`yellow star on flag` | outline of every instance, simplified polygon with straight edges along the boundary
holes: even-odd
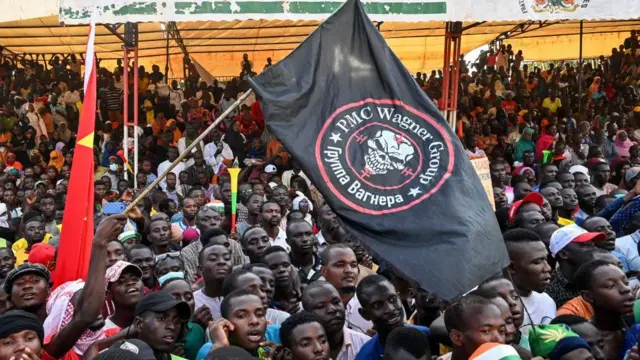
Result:
[[[93,149],[94,137],[94,132],[92,132],[86,136],[79,141],[76,142],[76,144],[78,144],[82,145],[91,149]]]

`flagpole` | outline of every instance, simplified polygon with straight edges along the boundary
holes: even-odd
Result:
[[[210,125],[203,133],[198,136],[172,164],[149,185],[144,189],[142,193],[135,198],[127,207],[123,212],[126,213],[133,209],[144,197],[146,197],[150,191],[158,186],[158,185],[178,163],[182,161],[210,132],[219,125],[220,122],[225,118],[236,108],[248,98],[254,90],[250,89],[241,96]]]

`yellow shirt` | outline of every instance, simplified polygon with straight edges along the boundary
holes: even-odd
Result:
[[[571,220],[565,218],[559,217],[557,223],[562,227],[569,225],[576,223],[575,222]]]
[[[21,265],[27,261],[29,254],[26,250],[28,246],[28,243],[25,238],[21,238],[12,245],[12,250],[16,259],[15,268]],[[45,234],[44,238],[42,242],[43,243],[47,244],[53,236],[49,234]]]
[[[560,99],[556,97],[555,101],[553,101],[549,98],[545,98],[541,107],[549,109],[551,113],[556,113],[557,109],[560,107],[562,107],[562,103]]]

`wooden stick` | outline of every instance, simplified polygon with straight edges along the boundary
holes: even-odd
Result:
[[[203,133],[198,136],[172,164],[149,185],[144,189],[142,193],[131,202],[124,211],[125,214],[134,208],[142,199],[148,195],[150,191],[157,187],[160,182],[167,176],[169,172],[191,152],[213,129],[217,127],[222,120],[226,117],[252,94],[253,90],[251,88],[240,97],[209,126]]]

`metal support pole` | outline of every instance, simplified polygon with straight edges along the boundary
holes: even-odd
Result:
[[[221,122],[224,119],[241,104],[254,92],[251,88],[241,96],[225,111],[187,147],[183,153],[161,174],[158,175],[157,179],[145,188],[142,193],[131,202],[124,211],[125,214],[131,210],[145,197],[154,189],[159,185],[159,184],[177,164],[183,160],[194,148],[208,136],[210,132],[218,126]]]
[[[167,33],[166,36],[166,56],[165,75],[165,81],[168,85],[169,83],[168,78],[169,64],[170,58],[169,49],[170,41],[170,37]]]
[[[447,22],[446,25],[443,73],[443,83],[441,104],[441,108],[443,115],[449,124],[455,131],[457,118],[457,109],[459,81],[461,42],[462,26],[462,22]]]
[[[138,162],[138,144],[139,138],[136,131],[139,124],[138,122],[139,112],[139,90],[138,92],[139,83],[138,46],[136,40],[136,45],[134,49],[134,110],[135,108],[134,117],[134,169],[134,189],[138,188],[137,184]],[[137,33],[137,26],[136,31]]]
[[[123,114],[123,128],[124,132],[123,145],[125,160],[125,162],[128,162],[128,128],[129,100],[129,50],[125,45],[124,49],[123,60],[123,81],[124,85]],[[124,179],[128,181],[128,172],[125,166],[124,173]]]
[[[580,23],[579,46],[579,67],[580,69],[578,74],[579,88],[578,107],[579,112],[580,114],[582,105],[583,87],[583,20],[581,20]]]

